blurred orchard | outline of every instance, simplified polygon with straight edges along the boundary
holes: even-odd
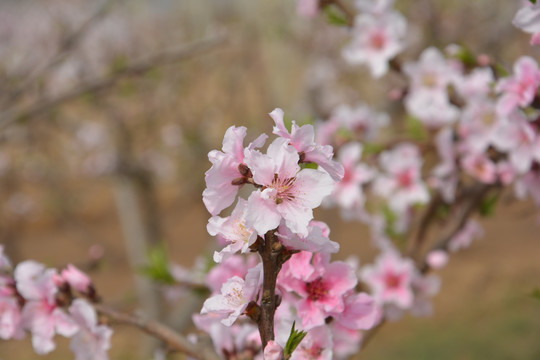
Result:
[[[533,1],[475,0],[290,0],[268,1],[228,0],[173,1],[169,0],[0,0],[0,233],[0,359],[156,359],[540,359],[540,68],[540,5]]]

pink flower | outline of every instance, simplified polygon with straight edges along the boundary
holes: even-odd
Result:
[[[529,171],[534,161],[540,162],[540,138],[537,131],[522,113],[518,111],[515,111],[510,114],[510,118],[508,122],[500,126],[494,136],[494,144],[497,149],[509,153],[509,161],[520,175]]]
[[[466,173],[470,175],[479,181],[488,184],[494,183],[497,179],[497,171],[496,166],[489,158],[486,154],[482,153],[469,153],[464,156],[461,160],[461,165]]]
[[[295,148],[289,145],[289,140],[284,138],[276,138],[268,148],[266,155],[255,150],[247,151],[245,161],[253,173],[253,180],[263,187],[249,196],[246,220],[246,226],[254,228],[258,234],[264,235],[267,231],[277,228],[283,218],[289,230],[304,236],[308,236],[308,225],[313,216],[312,209],[319,206],[322,200],[333,191],[334,182],[328,173],[319,170],[309,169],[301,169],[298,164],[299,156]]]
[[[219,293],[221,288],[226,281],[232,277],[237,276],[241,278],[245,277],[249,269],[255,266],[260,261],[256,254],[246,256],[233,255],[225,259],[210,270],[206,278],[206,283],[211,290],[213,294]]]
[[[56,332],[64,336],[69,337],[77,332],[78,327],[68,315],[61,309],[56,306],[56,297],[57,289],[54,280],[57,272],[53,269],[45,269],[45,266],[33,261],[26,261],[17,265],[14,274],[18,291],[27,301],[22,311],[22,326],[32,332],[32,343],[35,351],[39,354],[46,354],[53,350],[55,346],[53,339]]]
[[[232,326],[225,326],[220,321],[220,317],[216,317],[211,314],[202,315],[198,314],[193,314],[193,321],[197,328],[209,334],[217,354],[221,355],[222,358],[233,358],[242,356],[244,351],[248,351],[251,353],[258,352],[261,347],[261,339],[257,327],[252,323],[233,324]]]
[[[496,90],[502,94],[498,102],[497,109],[502,115],[508,115],[519,106],[525,107],[531,104],[537,92],[540,81],[540,71],[536,62],[532,57],[523,56],[515,62],[513,69],[515,75],[500,79],[497,84]]]
[[[373,297],[365,293],[350,293],[344,297],[344,302],[345,306],[343,311],[335,314],[333,316],[340,325],[348,329],[355,330],[367,330],[373,327],[378,322],[379,318],[378,308]]]
[[[366,105],[362,104],[353,107],[346,105],[342,105],[336,108],[327,122],[322,124],[335,124],[333,131],[334,133],[341,129],[352,132],[351,136],[354,135],[366,140],[374,140],[382,128],[388,125],[390,121],[389,116],[383,113],[378,113]],[[324,139],[323,135],[319,133],[321,129],[319,127],[318,132],[318,138]],[[318,140],[322,143],[329,143],[330,140],[323,141]]]
[[[244,127],[237,127],[231,126],[226,132],[223,142],[222,151],[214,150],[209,152],[208,156],[213,166],[205,173],[205,178],[207,186],[203,193],[203,201],[208,210],[212,215],[216,215],[233,203],[239,188],[239,184],[233,184],[233,181],[239,178],[243,178],[248,175],[249,169],[241,166],[244,160],[244,148],[243,143],[247,129]],[[260,147],[264,145],[267,136],[263,134],[248,146],[248,150]]]
[[[18,303],[16,298],[11,296],[5,296],[0,293],[0,339],[7,340],[14,338],[15,339],[20,339],[24,336],[24,332],[21,326],[21,311]]]
[[[405,105],[408,113],[418,119],[429,128],[439,128],[445,125],[453,123],[459,117],[459,109],[450,103],[447,94],[445,93],[432,90],[418,90],[408,94],[405,100]]]
[[[491,100],[480,100],[469,103],[464,110],[459,125],[459,132],[462,142],[461,147],[463,151],[482,152],[486,151],[489,146],[494,144],[496,140],[496,135],[500,128],[504,123],[506,119],[502,118],[496,111],[496,106]]]
[[[281,346],[279,344],[272,340],[270,340],[267,344],[264,350],[264,360],[281,360],[283,357],[283,350]]]
[[[497,171],[498,177],[502,184],[505,185],[509,185],[516,179],[517,175],[516,169],[514,167],[510,162],[506,161],[502,161],[497,164]]]
[[[62,278],[73,288],[82,293],[87,293],[92,285],[91,279],[87,275],[71,264],[68,264],[66,269],[63,270],[61,274]]]
[[[345,171],[342,181],[336,184],[336,188],[329,199],[335,202],[341,207],[345,209],[351,209],[355,207],[364,207],[365,201],[365,196],[361,186],[370,181],[375,175],[375,171],[370,168],[366,165],[361,163],[357,164],[360,160],[363,146],[359,143],[351,142],[343,146],[340,150],[339,159],[343,166]]]
[[[443,250],[433,250],[427,254],[426,261],[428,265],[432,268],[436,270],[440,269],[446,266],[448,262],[449,258],[447,252]]]
[[[396,12],[390,12],[375,16],[368,14],[364,14],[358,15],[355,19],[353,31],[353,38],[350,44],[344,49],[343,54],[345,60],[352,64],[365,64],[369,67],[373,77],[380,77],[386,74],[389,68],[389,61],[404,49],[404,43],[403,39],[406,33],[407,23],[404,17],[400,14]]]
[[[220,322],[227,326],[231,326],[236,320],[243,313],[250,301],[254,300],[256,295],[259,291],[262,280],[262,264],[249,270],[245,280],[237,276],[232,277],[228,281],[224,283],[221,289],[221,294],[216,295],[211,297],[204,302],[201,314],[210,314],[223,315],[224,317]]]
[[[429,199],[429,193],[426,186],[422,180],[420,171],[422,162],[417,148],[411,144],[401,144],[391,150],[386,151],[381,154],[379,159],[381,167],[385,172],[378,175],[374,184],[374,192],[388,200],[389,205],[392,210],[398,213],[402,213],[409,207],[415,204],[420,204],[427,203]]]
[[[309,124],[300,127],[293,121],[290,134],[284,124],[284,113],[282,109],[276,108],[269,114],[275,122],[273,129],[273,133],[284,138],[289,140],[289,144],[293,146],[299,154],[302,154],[301,162],[314,162],[328,172],[335,181],[340,181],[343,176],[343,167],[337,162],[332,160],[333,154],[333,148],[328,145],[321,146],[315,143],[315,132],[313,126]]]
[[[291,360],[331,360],[333,352],[332,350],[333,346],[332,337],[330,331],[326,326],[319,326],[308,331],[308,333],[291,356]]]
[[[313,257],[313,263],[310,264],[311,253],[300,253],[292,256],[280,274],[279,283],[286,291],[294,291],[302,298],[298,303],[298,314],[302,321],[302,326],[306,329],[311,329],[325,323],[326,317],[341,312],[345,309],[344,294],[353,289],[357,283],[357,279],[351,266],[343,262],[334,262],[330,263],[328,257],[318,254]],[[303,269],[295,272],[294,268]]]
[[[484,230],[478,222],[474,220],[469,220],[463,228],[453,237],[449,243],[448,248],[451,252],[455,252],[461,249],[469,247],[473,239],[483,236]]]
[[[297,11],[298,15],[306,17],[315,17],[319,12],[319,0],[297,0]]]
[[[286,247],[293,250],[297,250],[313,252],[332,253],[339,251],[339,244],[333,241],[328,238],[329,229],[327,225],[324,223],[312,220],[308,226],[308,234],[306,237],[293,233],[287,228],[283,222],[278,229],[277,235],[281,243]]]
[[[381,304],[391,304],[403,309],[409,308],[413,302],[413,293],[411,285],[415,269],[413,262],[409,259],[404,259],[394,251],[390,250],[378,256],[374,265],[365,266],[361,273],[361,279],[369,285],[373,293],[374,298]]]
[[[459,81],[455,81],[456,89],[461,97],[468,103],[487,98],[491,91],[491,86],[495,81],[493,73],[490,67],[474,68],[468,75],[462,77]]]
[[[512,22],[514,26],[515,26],[525,32],[533,34],[531,41],[531,45],[538,45],[537,41],[540,33],[540,4],[538,3],[533,5],[527,1],[527,5],[521,8],[516,14]]]
[[[427,90],[436,93],[446,93],[447,86],[451,83],[457,82],[461,75],[449,63],[438,49],[431,47],[423,51],[418,62],[404,64],[403,69],[404,73],[408,76],[411,82],[411,93],[415,93],[420,90]]]
[[[423,123],[430,127],[436,128],[453,122],[459,116],[459,109],[450,103],[447,91],[447,85],[457,82],[461,75],[455,68],[451,66],[438,49],[432,47],[427,49],[422,53],[418,62],[414,63],[406,63],[403,67],[404,73],[409,77],[411,82],[410,91],[405,99],[406,110],[413,116],[417,118]]]
[[[100,324],[99,326],[96,311],[89,303],[82,299],[75,299],[69,308],[69,312],[74,322],[78,325],[79,331],[72,336],[70,348],[75,355],[75,360],[108,360],[107,351],[111,348],[110,339],[112,335],[112,330],[108,327]]]
[[[238,202],[230,217],[223,218],[218,216],[212,217],[209,221],[207,228],[210,235],[217,236],[220,241],[229,244],[219,252],[214,252],[214,262],[221,262],[225,254],[233,254],[239,251],[243,253],[247,252],[249,248],[255,241],[257,237],[257,233],[252,228],[246,227],[247,201],[243,199],[239,198]]]

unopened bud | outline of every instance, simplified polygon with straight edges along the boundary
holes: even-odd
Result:
[[[251,172],[249,168],[246,164],[242,163],[238,165],[238,170],[241,175],[245,177],[249,175]]]

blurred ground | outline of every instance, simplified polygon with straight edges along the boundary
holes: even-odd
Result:
[[[261,2],[232,1],[188,1],[175,5],[170,1],[160,1],[153,5],[138,1],[142,9],[157,8],[167,14],[166,21],[151,29],[163,35],[156,42],[196,39],[223,27],[228,28],[231,40],[225,48],[185,63],[159,70],[139,81],[129,81],[110,92],[107,98],[125,113],[126,123],[136,140],[137,156],[160,146],[152,135],[168,124],[178,124],[183,132],[182,147],[166,155],[178,169],[172,177],[162,178],[156,174],[159,216],[172,261],[191,267],[195,258],[209,243],[205,222],[209,216],[201,201],[204,173],[209,166],[205,153],[220,146],[224,130],[232,124],[250,126],[250,136],[260,131],[270,132],[270,119],[265,115],[278,105],[294,118],[301,120],[327,112],[336,97],[351,102],[364,101],[385,110],[387,86],[372,81],[365,70],[345,66],[340,59],[340,47],[346,40],[342,29],[328,28],[322,19],[309,21],[296,18],[293,1]],[[540,283],[540,230],[533,204],[500,205],[494,217],[485,219],[486,235],[468,250],[453,257],[448,267],[440,272],[443,282],[441,293],[435,299],[435,316],[420,319],[407,316],[398,323],[385,325],[362,354],[361,359],[540,359],[540,302],[528,295]],[[21,154],[12,181],[2,183],[1,193],[7,198],[15,192],[32,196],[37,211],[26,218],[1,214],[2,239],[15,262],[31,258],[53,266],[61,266],[70,261],[85,265],[91,245],[103,245],[105,256],[100,268],[91,273],[100,292],[109,305],[132,308],[136,302],[132,274],[128,266],[113,196],[114,175],[90,176],[68,170],[59,140],[75,136],[72,127],[89,119],[107,123],[99,104],[82,102],[69,107],[64,114],[64,122],[52,116],[33,128],[25,142],[16,137],[9,152]],[[452,42],[464,43],[478,52],[489,52],[508,66],[521,53],[539,54],[528,46],[528,37],[509,25],[515,6],[504,1],[396,1],[409,20],[419,24],[411,29],[411,46],[405,56],[412,58],[427,44],[442,46]],[[332,211],[322,210],[317,213],[332,228],[332,239],[343,244],[338,258],[358,253],[362,263],[370,262],[375,254],[365,228],[359,224],[343,223]],[[43,357],[34,354],[27,339],[22,342],[0,342],[0,360],[73,359],[64,340],[57,336],[59,350]],[[129,329],[115,328],[111,359],[141,359],[138,345],[141,335]],[[176,29],[181,35],[174,37],[166,29]],[[320,81],[330,84],[319,90]],[[335,75],[327,66],[339,68]],[[36,163],[39,170],[30,169]]]

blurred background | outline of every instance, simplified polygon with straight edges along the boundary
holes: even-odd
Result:
[[[386,95],[400,80],[389,75],[382,81],[372,80],[366,69],[349,66],[341,59],[341,49],[348,40],[346,29],[328,25],[323,16],[313,19],[298,18],[295,1],[209,0],[98,1],[94,0],[1,0],[0,5],[0,197],[0,240],[14,263],[30,258],[58,268],[70,262],[89,272],[105,302],[120,309],[140,309],[156,317],[173,321],[174,326],[189,330],[189,313],[200,310],[201,298],[196,297],[165,303],[164,295],[141,274],[150,254],[190,269],[198,256],[211,254],[213,243],[205,229],[209,215],[203,205],[204,173],[209,167],[207,151],[220,148],[225,129],[234,124],[247,126],[250,138],[271,130],[272,122],[266,113],[281,106],[289,118],[302,122],[325,118],[337,104],[364,102],[391,115],[399,123],[401,111]],[[383,327],[359,359],[540,359],[540,302],[528,295],[540,284],[539,218],[533,204],[503,201],[492,217],[481,220],[486,229],[485,238],[451,259],[450,266],[441,271],[442,291],[435,299],[435,315],[430,318],[407,318]],[[466,45],[476,54],[487,53],[508,67],[522,54],[540,55],[528,45],[529,37],[510,24],[520,2],[500,0],[396,1],[396,6],[409,20],[408,47],[401,58],[414,60],[426,46]],[[333,240],[342,244],[338,259],[356,253],[362,263],[371,262],[375,254],[366,228],[360,224],[343,222],[335,210],[320,210],[316,216],[330,224]],[[66,342],[58,336],[59,349],[46,357],[33,354],[29,339],[18,342],[0,342],[0,360],[73,359]],[[116,327],[110,359],[148,359],[139,346],[145,337],[132,329]]]

